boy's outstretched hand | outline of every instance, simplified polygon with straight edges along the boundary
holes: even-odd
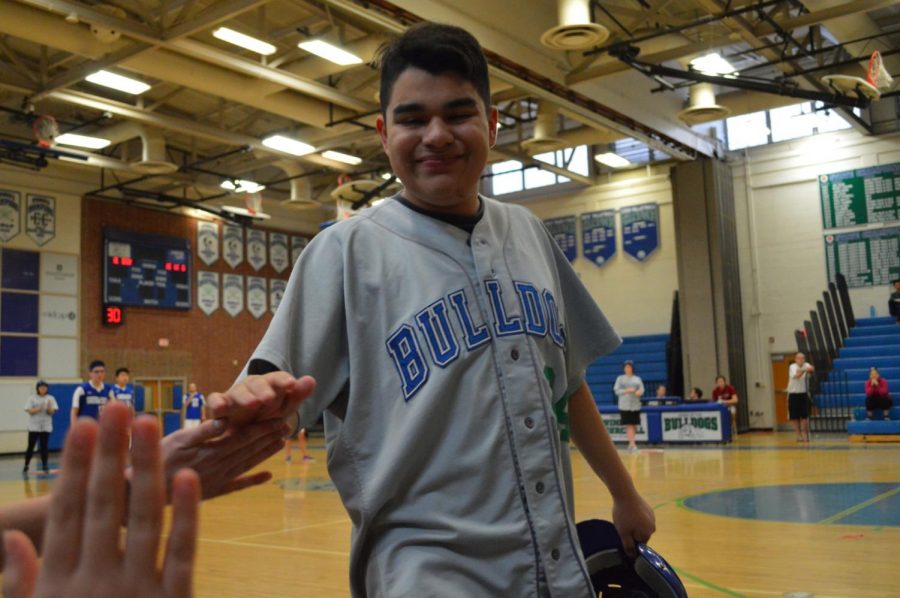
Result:
[[[296,413],[301,403],[311,395],[315,388],[315,380],[309,376],[296,378],[286,372],[278,371],[260,375],[250,375],[240,381],[225,393],[213,393],[208,397],[207,406],[214,418],[226,418],[231,426],[239,427],[251,422],[273,419],[284,420]]]

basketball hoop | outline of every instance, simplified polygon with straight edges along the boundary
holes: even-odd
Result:
[[[889,89],[893,83],[893,79],[884,67],[882,57],[880,51],[874,51],[868,63],[867,80],[870,84],[882,91]]]
[[[249,215],[253,216],[261,212],[262,202],[262,195],[259,193],[248,193],[244,195],[244,203]]]
[[[40,115],[32,122],[32,129],[35,139],[40,147],[48,148],[52,146],[56,137],[59,135],[59,128],[57,122],[53,116],[47,115]]]

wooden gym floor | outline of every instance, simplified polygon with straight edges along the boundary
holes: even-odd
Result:
[[[797,445],[789,434],[745,434],[729,447],[650,449],[622,456],[645,497],[656,510],[658,530],[651,543],[679,571],[691,597],[813,595],[817,597],[900,597],[900,445],[861,445],[840,437],[814,440],[810,447]],[[350,523],[327,476],[323,440],[315,437],[309,442],[315,463],[302,464],[295,449],[293,463],[286,463],[280,454],[266,463],[276,479],[268,485],[204,503],[195,584],[198,597],[346,596]],[[611,502],[603,487],[574,452],[577,519],[608,516]],[[47,493],[53,480],[20,478],[20,458],[0,460],[0,504]]]

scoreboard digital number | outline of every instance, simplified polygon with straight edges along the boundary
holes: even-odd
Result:
[[[178,309],[190,309],[192,305],[192,253],[189,239],[148,234],[116,229],[104,229],[103,300],[105,307],[116,306],[133,306]],[[105,319],[115,318],[115,313],[109,314],[104,309]],[[117,313],[121,319],[121,310]]]
[[[115,305],[111,305],[103,304],[103,325],[111,327],[117,327],[122,325],[124,321],[123,318],[123,312],[122,307]]]

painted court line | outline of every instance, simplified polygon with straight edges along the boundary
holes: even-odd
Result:
[[[235,546],[285,551],[327,555],[345,557],[349,558],[349,552],[344,552],[316,549],[302,548],[298,547],[268,544],[209,539],[199,538],[200,542],[210,543]]]
[[[238,537],[230,538],[223,541],[237,542],[249,539],[289,532],[298,531],[313,528],[322,527],[339,524],[340,523],[345,523],[349,520],[345,517],[344,519],[290,528],[284,528],[276,530]]]
[[[818,522],[820,524],[831,524],[856,513],[864,509],[885,499],[900,493],[900,486],[885,492],[867,500],[850,507],[831,516]]]

